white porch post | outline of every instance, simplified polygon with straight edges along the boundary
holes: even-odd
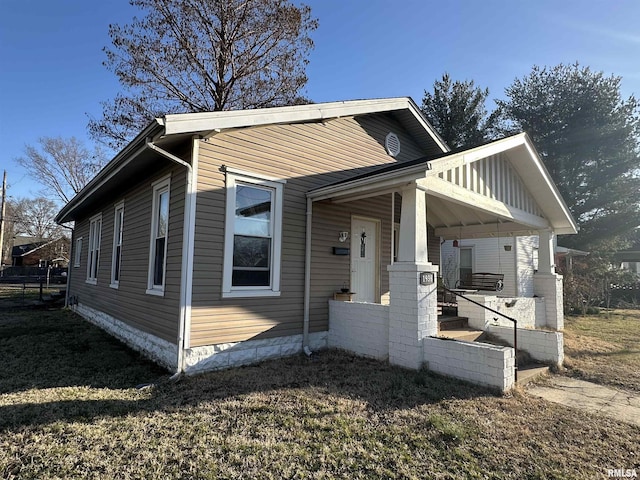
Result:
[[[545,303],[546,323],[548,327],[560,331],[564,329],[563,300],[563,291],[562,276],[556,274],[554,257],[555,247],[555,233],[550,230],[539,230],[539,243],[538,270],[534,275],[534,294],[545,298]]]
[[[402,189],[402,208],[399,239],[398,260],[388,267],[390,284],[389,355],[390,363],[419,370],[424,360],[423,347],[423,339],[437,334],[437,307],[436,282],[421,286],[420,277],[422,272],[430,272],[435,280],[439,268],[428,261],[426,209],[426,196],[424,191],[418,189],[414,183]]]

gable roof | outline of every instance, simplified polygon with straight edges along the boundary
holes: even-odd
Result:
[[[91,202],[92,197],[109,192],[109,182],[123,171],[128,171],[129,175],[138,174],[147,166],[153,165],[153,160],[158,156],[147,146],[149,140],[162,145],[170,145],[197,136],[204,137],[223,130],[274,124],[314,122],[343,117],[385,113],[392,114],[403,126],[422,148],[429,151],[435,148],[446,153],[450,149],[425,118],[413,100],[408,97],[382,99],[358,100],[247,110],[175,114],[171,114],[154,120],[120,152],[68,203],[60,211],[56,217],[56,222],[63,223],[74,220],[79,212]]]
[[[44,247],[61,240],[61,238],[58,238],[50,240],[46,240],[25,244],[13,246],[11,256],[12,254],[12,258],[23,257],[28,255]]]
[[[545,222],[559,234],[577,234],[578,227],[528,136],[524,132],[506,138],[490,142],[470,149],[451,152],[386,166],[363,175],[318,188],[308,192],[308,197],[315,201],[330,198],[380,194],[409,181],[417,182],[432,198],[431,205],[440,205],[445,199],[464,207],[450,206],[444,207],[449,215],[448,224],[437,218],[431,217],[429,222],[436,227],[436,234],[443,237],[459,236],[463,227],[475,226],[475,233],[485,233],[491,224],[496,225],[496,217],[511,221],[516,216],[529,224],[531,230],[542,227]],[[485,214],[478,213],[480,209],[470,202],[476,200],[480,204],[484,200],[495,207],[501,192],[489,192],[483,195],[463,186],[463,182],[455,183],[456,175],[463,176],[461,172],[454,173],[452,181],[447,179],[455,169],[467,168],[479,160],[501,158],[517,176],[518,185],[529,195],[534,203],[527,207],[528,211],[508,205],[504,208],[490,210]],[[466,199],[460,194],[457,199],[454,193],[464,191]],[[428,214],[434,215],[435,208],[428,208]],[[519,230],[524,234],[526,230]]]

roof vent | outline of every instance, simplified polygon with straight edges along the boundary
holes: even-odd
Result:
[[[400,141],[397,135],[391,132],[386,136],[385,143],[385,147],[387,152],[390,156],[395,157],[400,153]]]

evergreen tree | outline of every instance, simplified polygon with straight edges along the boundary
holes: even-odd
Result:
[[[584,249],[597,248],[598,244],[616,237],[628,236],[640,223],[640,105],[633,95],[624,101],[620,92],[621,77],[605,75],[577,64],[567,65],[561,64],[551,68],[534,67],[528,75],[521,79],[517,79],[505,91],[508,100],[497,101],[503,132],[526,131],[530,136],[552,178],[581,228],[579,235],[563,239],[563,244]]]
[[[445,73],[441,80],[435,80],[432,93],[425,91],[422,102],[421,111],[451,149],[475,147],[487,141],[490,121],[485,106],[489,91],[475,86],[473,80],[461,82],[452,80],[448,73]]]

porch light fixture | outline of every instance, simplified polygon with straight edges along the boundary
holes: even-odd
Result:
[[[455,248],[459,248],[459,243],[458,239],[454,239],[453,242],[453,247]]]
[[[512,250],[512,245],[504,244],[506,245],[503,245],[504,250],[508,252]]]
[[[339,239],[338,237],[339,242],[343,243],[347,241],[349,237],[349,232],[345,231],[341,231],[343,232],[339,232]]]

